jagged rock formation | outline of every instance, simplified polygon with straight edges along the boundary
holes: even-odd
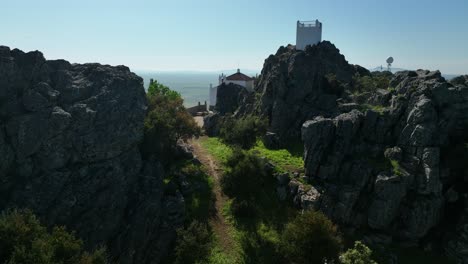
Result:
[[[366,69],[348,64],[344,57],[334,45],[326,41],[308,48],[304,51],[295,50],[294,46],[281,47],[275,55],[270,55],[265,62],[256,91],[258,99],[249,107],[245,107],[244,113],[256,113],[268,117],[270,124],[270,133],[276,133],[277,141],[284,142],[300,138],[300,131],[302,123],[318,115],[333,116],[338,110],[337,99],[344,96],[345,87],[339,84],[352,83],[352,77],[357,73],[364,75],[369,73]]]
[[[248,92],[245,87],[235,84],[230,83],[228,84],[224,83],[218,86],[217,91],[215,111],[222,115],[229,114],[227,113],[233,114],[237,109],[242,101],[248,94]]]
[[[282,47],[266,60],[254,94],[243,99],[234,115],[259,114],[269,118],[270,126],[265,142],[272,146],[290,142],[300,136],[305,146],[305,180],[312,184],[307,186],[296,179],[279,181],[278,196],[283,200],[287,193],[297,206],[306,209],[317,209],[326,213],[333,221],[352,230],[357,228],[366,232],[368,240],[380,243],[402,242],[408,245],[439,246],[462,263],[468,263],[468,237],[466,233],[468,204],[468,170],[465,164],[468,154],[468,76],[461,76],[448,83],[439,72],[420,71],[408,71],[395,74],[381,73],[391,78],[389,88],[357,93],[354,76],[366,76],[371,74],[361,67],[350,65],[330,42],[323,42],[304,51],[296,51],[293,46]]]
[[[336,222],[345,225],[367,229],[369,233],[387,235],[397,241],[412,242],[416,243],[429,234],[445,239],[450,254],[467,263],[466,252],[460,248],[468,248],[466,236],[459,236],[449,232],[451,226],[446,225],[447,220],[461,230],[467,225],[466,218],[458,216],[468,205],[464,202],[468,194],[468,181],[465,167],[462,160],[456,160],[457,147],[462,146],[461,153],[468,153],[468,149],[465,145],[468,140],[468,86],[454,86],[443,79],[439,72],[420,71],[414,72],[398,72],[389,84],[394,88],[384,105],[389,105],[380,111],[369,110],[361,111],[354,109],[349,112],[328,118],[320,116],[304,123],[302,129],[302,136],[305,146],[305,169],[310,181],[314,183],[311,191],[313,208],[322,210]]]
[[[169,196],[164,195],[162,179],[164,173],[158,160],[143,161],[138,146],[143,136],[143,122],[146,112],[146,100],[141,78],[132,73],[124,66],[114,67],[96,64],[72,64],[63,60],[47,61],[39,51],[26,53],[16,49],[12,50],[2,46],[0,52],[0,210],[16,207],[32,209],[47,225],[64,225],[73,230],[91,247],[104,244],[115,260],[121,263],[157,263],[165,254],[174,236],[174,227],[183,221],[183,199],[179,193]]]

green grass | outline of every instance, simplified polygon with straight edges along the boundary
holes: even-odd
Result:
[[[280,244],[282,231],[284,227],[296,214],[297,210],[289,206],[286,202],[282,202],[278,200],[275,190],[269,186],[259,190],[260,192],[255,202],[255,213],[246,217],[236,217],[231,210],[232,200],[230,200],[224,205],[223,214],[225,218],[233,227],[233,238],[239,243],[242,258],[239,263],[277,263],[280,256],[278,251]]]
[[[363,104],[360,105],[361,110],[360,108],[361,111],[371,110],[380,114],[384,114],[383,113],[387,108],[383,106],[379,105]]]
[[[286,149],[282,149],[276,150],[267,149],[261,140],[257,140],[256,145],[248,151],[257,153],[261,157],[265,157],[276,166],[276,170],[279,172],[302,172],[304,169],[304,163],[302,157],[302,151],[291,151]],[[205,138],[201,138],[200,141],[201,145],[215,158],[223,163],[225,163],[232,152],[232,148],[228,145],[224,144],[219,138],[215,137],[207,137]]]
[[[163,180],[166,185],[172,182],[177,183],[176,175],[182,174],[185,175],[190,186],[196,186],[196,187],[191,194],[185,196],[186,218],[187,224],[195,220],[202,222],[206,222],[208,221],[214,207],[215,198],[212,189],[213,189],[214,181],[206,172],[205,168],[201,165],[197,165],[188,160],[180,161],[174,164],[170,170],[167,177]]]
[[[200,142],[203,148],[204,148],[215,158],[223,163],[225,163],[232,152],[232,148],[229,146],[223,143],[219,138],[215,137],[202,137],[204,138],[200,138]]]
[[[235,264],[239,263],[239,260],[237,258],[225,253],[217,246],[215,246],[212,250],[209,257],[208,258],[208,263],[211,264]]]
[[[304,164],[303,160],[302,155],[293,154],[288,150],[284,149],[274,150],[267,149],[262,141],[258,140],[256,144],[250,151],[257,152],[260,157],[265,157],[276,166],[279,172],[288,172],[286,171],[302,172],[304,169]]]

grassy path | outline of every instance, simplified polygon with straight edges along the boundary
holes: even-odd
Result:
[[[220,178],[223,172],[223,170],[218,160],[209,153],[202,145],[200,141],[204,139],[202,136],[201,138],[192,140],[191,144],[194,150],[194,153],[204,166],[206,168],[207,172],[214,181],[213,188],[213,192],[215,195],[215,212],[211,217],[209,222],[216,237],[217,245],[220,251],[233,257],[236,255],[236,245],[231,233],[232,226],[227,222],[223,214],[223,208],[227,201],[227,197],[222,193],[220,185]]]

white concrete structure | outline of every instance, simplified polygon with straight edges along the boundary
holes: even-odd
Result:
[[[237,73],[231,75],[226,77],[224,74],[219,75],[219,84],[218,86],[224,83],[225,84],[236,84],[244,87],[249,91],[253,91],[254,85],[254,78],[252,78],[240,72],[240,69],[237,69]],[[215,106],[216,104],[217,91],[218,87],[213,87],[210,83],[210,106]]]
[[[313,45],[317,44],[322,41],[322,23],[317,20],[313,21],[297,21],[296,45],[296,50],[305,50],[306,46]]]
[[[212,84],[210,84],[210,88],[209,95],[210,101],[209,106],[215,106],[216,104],[217,90],[217,86],[215,87],[214,88]]]

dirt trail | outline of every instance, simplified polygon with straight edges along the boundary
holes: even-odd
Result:
[[[233,248],[234,244],[230,233],[230,227],[222,213],[223,207],[226,201],[227,201],[227,197],[222,193],[220,185],[220,177],[222,174],[222,169],[216,161],[201,145],[199,141],[201,139],[194,139],[190,142],[194,149],[194,153],[201,162],[206,168],[209,175],[214,178],[213,191],[215,195],[215,211],[214,215],[210,218],[210,224],[218,240],[223,252],[231,252]]]

